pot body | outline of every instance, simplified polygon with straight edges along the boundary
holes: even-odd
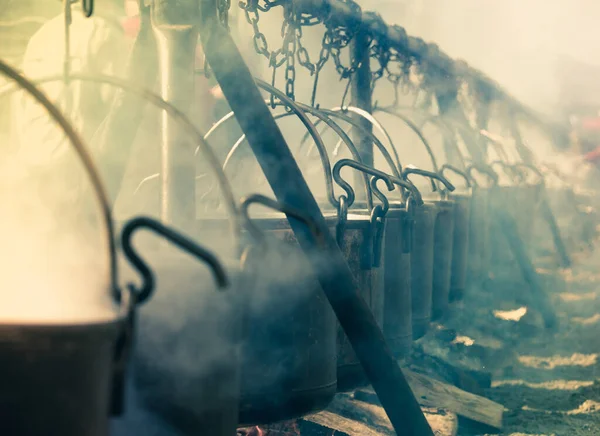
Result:
[[[489,207],[490,197],[490,190],[485,188],[475,187],[472,193],[472,200],[470,212],[468,238],[468,280],[469,284],[474,285],[480,284],[487,274],[489,266],[490,252],[490,211]]]
[[[356,287],[371,310],[379,326],[383,326],[384,290],[384,281],[380,278],[381,268],[373,268],[373,243],[374,229],[369,216],[366,212],[363,214],[349,215],[345,227],[341,249],[350,268],[353,273],[353,277]],[[358,359],[344,331],[338,323],[337,342],[338,346],[337,359],[337,369],[338,391],[346,391],[354,389],[368,382]],[[383,258],[381,263],[383,266],[385,261]]]
[[[413,340],[421,337],[427,332],[431,320],[434,250],[434,230],[437,213],[437,205],[427,202],[422,205],[414,208],[414,214],[413,239],[411,257],[411,286],[412,320]]]
[[[514,219],[518,227],[518,209],[522,202],[522,194],[519,186],[495,186],[490,191],[489,215],[494,218],[494,209],[502,209],[508,211],[509,216]],[[491,230],[490,238],[491,242],[491,261],[495,268],[502,267],[500,268],[513,267],[515,264],[515,260],[510,249],[510,247],[497,220],[492,219],[490,224]],[[520,229],[518,234],[521,235]]]
[[[287,220],[281,213],[257,214],[252,220],[265,236],[267,243],[266,250],[257,249],[250,252],[248,263],[248,276],[245,280],[252,285],[245,304],[244,313],[245,325],[242,337],[241,356],[241,395],[239,411],[239,424],[244,426],[257,425],[292,419],[324,409],[336,394],[336,321],[334,313],[291,229]],[[228,232],[227,221],[221,220],[203,219],[199,226],[217,240]],[[331,232],[335,231],[336,218],[331,216],[327,220]]]
[[[0,399],[0,435],[36,436],[48,434],[66,436],[108,436],[108,431],[114,358],[117,339],[123,324],[119,319],[87,324],[61,325],[0,325],[0,373],[2,377]]]
[[[137,344],[133,356],[132,374],[135,393],[141,407],[183,434],[197,434],[228,435],[234,434],[238,418],[240,367],[240,343],[242,324],[241,306],[244,300],[242,292],[249,292],[247,288],[242,288],[243,278],[235,269],[229,269],[233,285],[223,291],[217,290],[211,272],[208,267],[184,255],[168,255],[154,253],[147,257],[155,268],[157,287],[153,297],[139,310],[138,319]]]
[[[386,340],[394,356],[398,358],[404,358],[409,355],[412,344],[412,323],[411,288],[411,249],[412,227],[406,210],[402,207],[391,207],[386,216],[386,226],[384,236],[384,262],[383,266],[384,282],[384,306],[383,329]]]
[[[452,194],[451,198],[455,201],[454,212],[454,228],[452,252],[452,259],[450,285],[450,301],[457,301],[463,298],[467,282],[467,272],[469,245],[469,223],[471,211],[471,195],[467,194]]]
[[[432,285],[432,319],[436,320],[441,318],[448,311],[453,248],[454,226],[454,201],[442,200],[433,202],[438,206],[438,212],[435,219],[434,236],[434,259]]]

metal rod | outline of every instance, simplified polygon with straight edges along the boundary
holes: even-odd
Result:
[[[94,135],[92,142],[93,148],[98,150],[100,168],[106,181],[109,197],[114,203],[119,193],[135,139],[143,119],[146,102],[140,102],[139,97],[129,92],[125,89],[119,89],[112,103],[109,114]],[[157,71],[156,58],[156,46],[150,22],[149,8],[142,8],[140,12],[141,18],[141,26],[129,57],[127,68],[127,77],[131,80],[139,81],[142,87],[152,89],[155,83]]]
[[[364,29],[360,29],[351,41],[350,46],[351,65],[356,65],[356,71],[350,76],[350,88],[352,105],[370,114],[372,113],[371,90],[370,51],[370,40],[367,33]],[[373,144],[370,137],[367,133],[372,134],[373,130],[373,125],[367,120],[352,111],[351,116],[362,128],[357,128],[353,127],[351,133],[353,141],[356,145],[362,161],[366,166],[374,168],[374,163]],[[359,171],[354,174],[355,185],[359,184],[363,176]],[[359,190],[359,200],[364,200],[362,193]]]
[[[562,237],[560,230],[553,212],[549,204],[546,191],[544,187],[540,204],[540,211],[544,219],[548,224],[559,259],[561,267],[566,268],[570,267],[572,262],[569,254]]]
[[[540,311],[546,327],[551,328],[556,327],[558,321],[554,310],[547,294],[543,289],[534,266],[519,235],[517,226],[513,218],[502,208],[494,208],[494,215],[498,220],[502,233],[506,239],[515,258],[521,270],[523,277],[530,287],[534,306]]]
[[[282,134],[274,120],[249,70],[230,35],[218,21],[216,0],[200,0],[200,34],[205,53],[217,80],[244,133],[278,201],[305,212],[316,224],[323,236],[328,256],[331,261],[326,267],[312,256],[308,256],[323,290],[337,316],[398,435],[427,436],[433,434],[399,366],[392,356],[383,335],[365,301],[360,297],[348,266],[333,236],[328,230],[325,220]],[[291,227],[304,251],[309,253],[316,249],[318,242],[307,226],[292,217],[288,217]]]
[[[197,15],[197,0],[184,1],[176,0],[158,0],[153,3],[152,12],[152,24],[157,41],[162,98],[186,114],[191,106],[194,98],[195,64],[198,35],[195,19]],[[162,130],[161,153],[161,181],[160,192],[161,218],[163,222],[171,224],[183,230],[192,230],[195,217],[195,174],[194,145],[187,136],[165,112],[161,120]]]

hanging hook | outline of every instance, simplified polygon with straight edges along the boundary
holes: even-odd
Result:
[[[229,284],[229,278],[225,270],[219,261],[213,254],[182,234],[166,226],[154,219],[146,217],[138,217],[127,222],[122,231],[121,239],[123,251],[125,255],[131,263],[136,268],[143,279],[143,285],[137,290],[133,284],[128,284],[128,288],[136,298],[136,303],[144,303],[151,295],[155,288],[155,281],[154,274],[146,263],[140,256],[137,251],[133,246],[132,239],[136,230],[144,228],[160,235],[181,249],[210,265],[219,289],[225,289]]]
[[[81,6],[83,11],[84,17],[89,18],[93,15],[94,11],[94,7],[95,5],[94,0],[81,0]]]
[[[351,207],[355,200],[355,193],[351,185],[342,178],[340,174],[341,169],[345,166],[348,166],[362,172],[369,174],[373,176],[377,176],[385,181],[389,191],[393,191],[395,187],[391,181],[389,175],[380,171],[350,159],[341,159],[334,165],[332,173],[333,173],[333,178],[346,193],[347,197],[347,206]]]

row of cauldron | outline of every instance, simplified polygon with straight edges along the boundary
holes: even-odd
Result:
[[[122,230],[122,246],[125,256],[144,278],[142,287],[131,287],[133,298],[122,298],[123,316],[116,322],[66,326],[7,326],[1,334],[4,352],[0,362],[4,382],[1,426],[11,434],[106,435],[111,415],[122,415],[114,421],[117,428],[140,429],[149,422],[149,416],[183,434],[233,435],[236,427],[290,419],[324,409],[337,392],[351,390],[367,382],[360,365],[304,255],[321,256],[324,268],[328,267],[326,252],[302,253],[285,216],[303,221],[312,229],[309,216],[256,194],[242,203],[243,236],[239,258],[219,258],[190,239],[149,218],[130,220]],[[337,162],[333,171],[346,194],[322,205],[322,211],[353,273],[353,280],[381,327],[392,353],[399,359],[408,357],[413,341],[425,335],[431,322],[446,315],[451,301],[461,299],[469,281],[477,282],[485,275],[491,253],[490,230],[492,211],[509,198],[524,236],[530,234],[531,212],[541,185],[498,187],[492,167],[472,166],[463,171],[445,165],[439,174],[410,168],[399,179],[345,158]],[[188,253],[165,256],[163,250],[135,250],[131,236],[140,228],[153,230]],[[356,201],[353,189],[338,175],[345,165],[370,175],[366,200]],[[225,218],[205,216],[199,219],[196,240],[224,238],[228,231]],[[424,198],[409,180],[410,175],[431,178],[439,186],[434,198]],[[256,202],[276,210],[249,218],[248,207]],[[465,189],[456,190],[443,174],[461,175]],[[490,183],[476,182],[475,170],[481,171]],[[134,398],[128,408],[123,408],[124,398]],[[377,197],[374,208],[369,199]],[[139,312],[133,308],[144,302]]]

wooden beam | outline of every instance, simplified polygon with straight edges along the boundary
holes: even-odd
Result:
[[[404,369],[404,374],[417,400],[421,406],[439,408],[452,412],[463,418],[497,429],[501,429],[504,407],[488,399],[465,391],[423,375]],[[354,395],[355,399],[368,402],[377,405],[377,398],[374,392],[368,387],[357,390]]]
[[[319,430],[324,430],[323,434],[329,436],[333,430],[336,435],[345,436],[392,436],[396,435],[390,422],[381,406],[357,400],[349,394],[338,394],[326,411],[311,415],[302,419],[300,423],[309,423],[316,427],[311,427],[311,434],[319,434]],[[435,436],[456,436],[458,428],[458,418],[456,414],[436,408],[432,409],[426,408],[423,412]],[[304,426],[300,424],[301,431]]]

